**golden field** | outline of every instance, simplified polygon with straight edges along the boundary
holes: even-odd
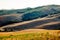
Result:
[[[60,30],[50,30],[38,29],[26,29],[28,30],[24,30],[15,32],[0,32],[0,40],[60,40]]]

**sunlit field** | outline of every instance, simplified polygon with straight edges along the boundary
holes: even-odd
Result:
[[[30,32],[29,32],[27,30],[25,32],[23,31],[23,32],[18,32],[16,34],[12,33],[12,34],[8,33],[7,35],[3,36],[3,34],[1,34],[1,36],[0,36],[0,40],[60,40],[60,31],[57,30],[53,32],[53,30],[50,31],[42,31],[42,30],[39,33],[38,30],[35,33],[34,30],[29,30]],[[10,34],[9,36],[8,34]],[[32,32],[31,32],[32,31]],[[7,36],[8,35],[8,36]]]

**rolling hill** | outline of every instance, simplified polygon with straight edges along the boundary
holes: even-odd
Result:
[[[8,24],[20,22],[22,21],[22,16],[21,18],[22,14],[8,14],[10,15],[6,15],[0,16],[0,26],[8,25]]]
[[[16,23],[11,24],[4,26],[0,27],[0,31],[18,31],[28,29],[45,29],[54,30],[52,29],[56,30],[60,29],[60,15],[58,14],[54,14],[53,16],[51,15],[50,17],[50,15],[46,17],[34,19],[34,20],[27,21]]]
[[[21,9],[7,10],[0,10],[0,31],[18,31],[28,29],[48,29],[53,30],[53,29],[57,30],[60,29],[59,25],[60,27],[60,5],[46,5],[48,6],[44,6],[33,8],[29,8]]]

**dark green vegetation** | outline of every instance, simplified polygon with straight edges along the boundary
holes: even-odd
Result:
[[[33,8],[28,8],[22,9],[18,9],[6,10],[0,10],[0,15],[13,14],[18,14],[16,13],[20,14],[33,13],[38,12],[36,13],[41,13],[42,16],[42,12],[44,14],[50,14],[59,13],[60,11],[60,6],[58,5],[47,5],[49,6],[44,6]]]

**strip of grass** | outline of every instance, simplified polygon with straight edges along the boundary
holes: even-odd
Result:
[[[58,34],[54,35],[51,34],[47,32],[48,33],[35,33],[23,34],[16,35],[4,36],[0,36],[0,40],[8,40],[6,39],[11,40],[15,40],[13,39],[18,40],[60,40],[60,36]]]

